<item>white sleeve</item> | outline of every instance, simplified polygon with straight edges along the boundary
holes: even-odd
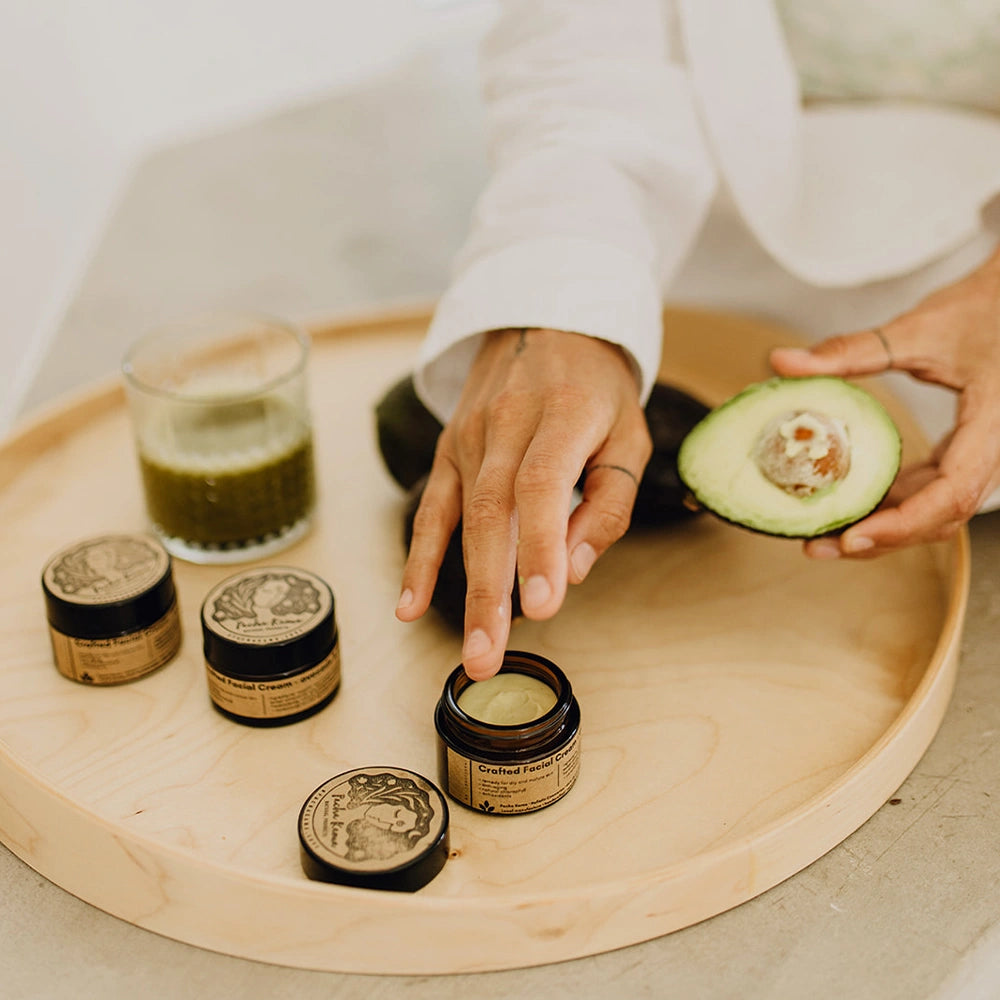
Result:
[[[481,62],[492,166],[491,180],[476,206],[468,239],[456,262],[452,283],[441,299],[417,359],[416,386],[426,404],[444,421],[452,413],[483,332],[513,327],[542,327],[588,334],[623,346],[633,361],[646,399],[659,367],[663,286],[679,267],[701,225],[715,189],[716,173],[699,125],[685,67],[672,55],[677,39],[666,0],[503,0],[497,23],[483,42]]]

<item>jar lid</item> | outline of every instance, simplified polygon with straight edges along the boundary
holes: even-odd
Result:
[[[298,823],[302,869],[310,879],[364,888],[412,892],[428,884],[442,869],[449,855],[449,810],[442,792],[422,775],[398,767],[368,766],[342,773],[324,782],[310,794],[300,811]]]
[[[244,570],[225,579],[210,590],[203,603],[201,613],[205,660],[219,672],[253,676],[271,676],[319,663],[330,651],[336,640],[334,599],[331,589],[320,577],[306,570],[282,566],[260,566]]]
[[[42,579],[48,621],[52,627],[63,634],[85,639],[108,638],[145,628],[160,620],[176,600],[170,556],[160,543],[151,536],[139,532],[104,535],[79,541],[57,552],[44,567]]]

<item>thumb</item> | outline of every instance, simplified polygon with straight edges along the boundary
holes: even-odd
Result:
[[[818,343],[807,349],[797,348],[777,348],[771,351],[769,360],[773,368],[779,375],[798,376],[824,374],[843,376],[872,374],[884,372],[893,366],[892,353],[884,332],[880,327],[859,332],[834,336]]]

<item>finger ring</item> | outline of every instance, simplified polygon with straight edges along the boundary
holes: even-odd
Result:
[[[638,486],[640,482],[632,471],[620,465],[605,463],[598,463],[588,467],[586,470],[587,474],[599,468],[612,469],[623,473],[629,477]]]
[[[894,368],[894,359],[892,351],[882,327],[876,327],[871,330],[879,340],[887,356],[888,362],[888,368]]]

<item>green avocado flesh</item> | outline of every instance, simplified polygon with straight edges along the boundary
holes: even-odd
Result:
[[[883,406],[868,392],[837,377],[815,376],[794,378],[773,378],[750,386],[709,413],[686,437],[678,454],[678,474],[701,506],[727,521],[766,534],[798,538],[815,537],[841,529],[863,518],[881,502],[899,471],[901,452],[900,434]]]

